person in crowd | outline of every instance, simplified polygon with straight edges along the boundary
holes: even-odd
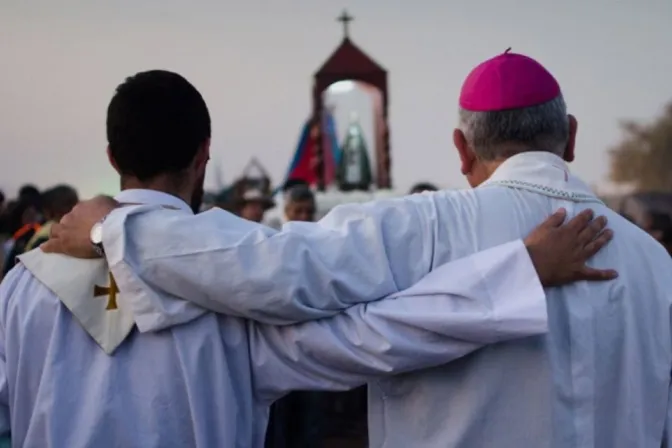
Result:
[[[37,214],[36,221],[40,223],[44,222],[43,212],[42,205],[42,195],[39,189],[35,186],[31,184],[25,184],[19,189],[17,202],[30,204],[32,209],[33,207]]]
[[[430,183],[424,182],[420,182],[422,183],[415,184],[411,189],[408,194],[413,194],[427,192],[432,192],[440,190],[434,185]]]
[[[301,179],[289,179],[282,187],[282,196],[284,208],[282,216],[277,216],[265,221],[265,224],[274,229],[280,229],[285,222],[292,221],[314,221],[317,208],[317,204],[315,196],[307,182]],[[307,206],[309,201],[312,201],[313,207],[312,216],[306,216],[306,212],[311,208]],[[288,210],[289,203],[299,203],[298,209],[292,208]],[[299,201],[295,195],[293,200],[293,198],[289,196],[291,192],[294,196],[296,191],[302,197]],[[288,217],[288,212],[292,216]]]
[[[26,184],[19,189],[18,198],[19,201],[26,201],[38,205],[41,198],[41,194],[38,188],[31,184]]]
[[[660,212],[648,212],[644,220],[643,229],[666,248],[666,249],[672,256],[672,218],[668,214]]]
[[[270,197],[260,190],[255,188],[251,188],[242,192],[241,197],[236,199],[236,208],[240,217],[247,220],[258,223],[262,223],[266,211],[274,206],[274,201]]]
[[[70,212],[75,205],[79,202],[77,191],[72,187],[68,185],[57,185],[43,193],[41,198],[46,222],[33,236],[25,246],[24,252],[32,250],[48,240],[52,224],[60,221],[63,216]]]
[[[286,191],[284,197],[284,212],[286,220],[287,221],[313,222],[315,220],[316,208],[316,203],[315,196],[311,189],[305,186],[296,186]]]
[[[24,252],[26,247],[32,238],[40,231],[42,216],[40,206],[40,201],[29,195],[24,195],[23,199],[19,199],[15,206],[8,210],[9,227],[11,238],[5,246],[5,254],[3,266],[3,277],[13,268],[16,263],[16,257]]]
[[[584,262],[609,240],[600,233],[606,223],[585,213],[562,227],[563,213],[555,214],[527,237],[442,266],[413,285],[382,300],[376,290],[358,292],[338,286],[334,300],[292,294],[272,304],[248,294],[224,317],[163,293],[163,282],[179,281],[180,275],[209,270],[208,265],[189,265],[184,274],[166,276],[147,291],[138,276],[119,261],[129,257],[114,246],[102,224],[88,233],[94,244],[86,248],[112,259],[109,265],[101,257],[84,260],[45,253],[64,237],[59,229],[71,222],[79,206],[52,227],[52,238],[39,249],[23,254],[0,288],[0,436],[10,432],[14,446],[166,448],[262,447],[269,404],[293,389],[345,390],[378,378],[445,363],[487,344],[545,332],[547,317],[542,284],[555,284],[592,276]],[[124,227],[143,214],[158,208],[176,216],[222,217],[226,222],[216,230],[252,243],[271,229],[218,210],[193,215],[194,195],[199,193],[208,160],[211,130],[208,108],[199,92],[183,77],[166,71],[148,71],[131,77],[118,87],[107,109],[107,130],[109,162],[120,175],[122,192],[115,199],[125,204]],[[203,252],[218,244],[211,232],[196,225]],[[161,248],[178,257],[189,254],[179,238]],[[247,262],[242,256],[237,270],[219,271],[222,278],[239,278]],[[261,274],[278,262],[270,258],[252,270]],[[113,229],[120,215],[107,217]],[[121,245],[137,243],[133,237]],[[156,304],[163,313],[151,311]]]
[[[290,190],[296,187],[301,187],[310,188],[310,184],[306,181],[302,179],[294,178],[288,180],[283,184],[282,189],[283,194],[285,194]]]

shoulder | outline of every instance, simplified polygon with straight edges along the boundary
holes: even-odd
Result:
[[[11,269],[5,277],[0,285],[0,294],[4,300],[7,296],[13,295],[21,286],[21,285],[26,283],[27,279],[32,278],[32,274],[22,265],[19,263],[12,269]]]
[[[43,284],[24,266],[20,263],[18,263],[5,277],[0,285],[0,323],[4,329],[7,321],[21,309],[29,310],[35,307],[36,303],[48,299],[54,299],[55,297],[47,287]],[[58,300],[49,300],[52,304],[57,304]]]
[[[441,224],[452,224],[456,225],[473,222],[476,217],[480,216],[483,208],[489,208],[490,204],[494,203],[503,202],[505,193],[501,188],[469,188],[465,189],[444,190],[413,195],[410,198],[428,219],[441,221]]]
[[[410,216],[417,218],[432,219],[436,217],[438,211],[448,211],[456,204],[473,194],[470,190],[443,190],[441,191],[420,193],[392,198],[388,198],[362,203],[341,204],[333,208],[321,221],[345,222],[372,218],[389,220],[406,218]]]

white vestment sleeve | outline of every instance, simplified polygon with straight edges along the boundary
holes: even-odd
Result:
[[[249,322],[249,336],[254,386],[259,399],[272,402],[291,390],[343,390],[355,387],[375,378],[445,364],[487,344],[544,333],[548,330],[545,294],[522,242],[513,242],[443,266],[431,273],[419,283],[406,290],[374,303],[357,305],[333,317],[291,326],[271,326]]]
[[[148,303],[154,302],[152,295],[179,297],[216,312],[273,324],[287,324],[330,316],[355,304],[375,300],[411,286],[431,270],[436,209],[431,196],[416,195],[411,197],[338,207],[317,223],[287,223],[280,232],[242,219],[222,210],[213,210],[194,216],[146,206],[125,207],[111,213],[104,222],[103,241],[110,267],[122,292],[145,295]]]

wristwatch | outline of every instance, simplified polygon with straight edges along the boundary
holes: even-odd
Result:
[[[105,217],[99,221],[100,222],[95,223],[90,232],[90,240],[93,248],[96,253],[99,257],[104,258],[105,256],[105,251],[103,245],[103,224],[106,217]]]

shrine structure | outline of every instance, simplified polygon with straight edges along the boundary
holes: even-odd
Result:
[[[314,170],[318,191],[324,191],[333,177],[329,160],[325,164],[325,159],[330,156],[328,141],[323,134],[325,128],[322,124],[329,113],[324,104],[324,93],[331,85],[341,81],[352,81],[366,90],[375,90],[374,101],[374,166],[377,189],[392,189],[390,146],[388,115],[389,100],[387,71],[363,51],[350,39],[349,30],[350,22],[355,19],[345,11],[337,19],[342,23],[344,35],[340,44],[327,60],[314,75],[312,98],[311,133],[313,154],[311,166]]]

